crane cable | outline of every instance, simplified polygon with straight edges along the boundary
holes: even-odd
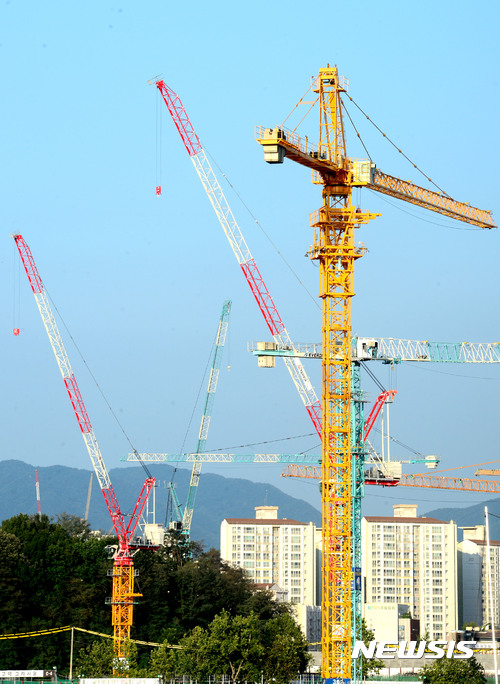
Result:
[[[366,118],[399,153],[420,173],[445,196],[451,199],[450,195],[447,193],[439,186],[416,164],[398,147],[366,113],[354,100],[353,98],[346,93],[346,95],[349,99],[359,110]],[[344,101],[342,103],[343,107],[347,114],[347,111]],[[352,122],[350,115],[349,118]]]
[[[413,453],[418,456],[422,456],[423,458],[423,454],[402,442],[390,435],[389,434],[389,439],[393,442]],[[378,428],[374,426],[372,429],[382,435],[382,431]]]
[[[212,357],[218,332],[216,334],[212,343],[210,351],[202,378],[188,423],[179,453],[183,453],[184,446],[188,435],[199,400],[202,388],[206,377],[209,364]],[[170,487],[168,491],[165,516],[165,527],[173,513],[173,502]],[[170,481],[172,485],[177,471],[177,465],[175,465],[173,471]],[[175,462],[179,464],[179,461]]]
[[[160,96],[155,99],[156,103],[156,150],[155,165],[156,195],[160,197],[162,190],[161,182],[162,180],[162,114],[163,108],[161,107]]]
[[[275,442],[279,442],[308,437],[317,435],[317,433],[315,432],[296,436],[270,440],[246,444],[219,448],[212,450],[215,452],[233,450],[231,449],[246,448],[252,446],[256,446],[265,444],[269,444]]]
[[[210,351],[202,378],[200,384],[189,421],[186,430],[182,444],[180,449],[180,453],[183,453],[184,446],[188,435],[199,400],[202,389],[204,384],[211,358],[212,358],[217,336],[217,332],[215,336],[214,336]]]
[[[364,369],[375,383],[377,385],[381,392],[386,392],[387,390],[386,389],[371,370],[368,367],[364,361],[361,361],[362,366]]]
[[[312,102],[304,102],[304,99],[311,89],[312,83],[304,94],[299,100],[293,108],[283,121],[281,127],[283,128],[285,123],[290,117],[298,106],[302,104],[310,104],[310,107],[299,122],[295,127],[292,132],[295,132],[302,122],[306,117],[318,101],[319,100],[319,96]]]
[[[434,474],[437,473],[441,473],[465,469],[478,466],[488,465],[500,462],[499,460],[496,460],[492,461],[473,464],[444,469],[434,471],[433,475]]]
[[[285,265],[290,271],[318,309],[321,309],[316,297],[313,296],[299,276],[293,268],[287,261],[278,247],[273,241],[268,233],[264,229],[256,217],[231,182],[204,145],[202,146],[208,156],[216,167],[231,189],[257,226],[266,238]]]
[[[16,243],[13,242],[14,251],[13,254],[13,308],[12,312],[13,314],[13,333],[15,336],[19,335],[20,329],[20,290],[21,268],[21,260],[17,259],[17,250]]]
[[[137,450],[134,446],[129,436],[120,422],[116,414],[93,373],[64,320],[48,291],[44,283],[44,289],[55,311],[59,317],[67,333],[80,357],[108,408],[134,453],[138,458],[138,459],[146,473],[148,478],[152,477],[150,472],[145,463],[144,463]]]
[[[367,155],[371,162],[373,161],[371,156],[358,130],[352,118],[343,101],[340,101],[344,112],[348,118],[359,140]]]

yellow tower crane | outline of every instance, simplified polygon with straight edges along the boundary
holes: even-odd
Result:
[[[356,161],[347,157],[342,111],[342,94],[347,92],[347,80],[339,77],[337,67],[326,66],[312,82],[312,91],[317,94],[319,105],[319,142],[315,145],[282,126],[271,128],[256,127],[256,139],[264,148],[264,159],[270,163],[282,163],[286,157],[313,170],[313,182],[322,185],[322,206],[311,214],[311,225],[314,229],[314,242],[309,251],[310,258],[319,261],[323,354],[322,409],[322,481],[329,484],[322,488],[323,550],[322,587],[322,628],[323,678],[330,684],[351,682],[351,590],[352,570],[351,547],[351,323],[351,299],[354,294],[353,281],[355,260],[363,255],[364,247],[355,245],[354,236],[355,228],[367,223],[379,214],[357,210],[352,201],[352,190],[356,187],[366,187],[418,205],[453,218],[485,228],[495,228],[491,213],[458,202],[439,192],[434,192],[381,173],[370,160]]]

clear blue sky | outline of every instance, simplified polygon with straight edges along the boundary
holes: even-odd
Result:
[[[311,184],[308,172],[291,164],[269,167],[254,137],[254,126],[279,124],[305,92],[318,68],[333,63],[350,81],[350,94],[392,140],[451,196],[500,215],[498,196],[499,10],[498,2],[328,2],[216,3],[128,2],[28,2],[9,0],[0,8],[2,81],[2,247],[0,251],[2,357],[0,366],[1,456],[39,465],[61,464],[91,468],[41,321],[9,233],[22,233],[33,251],[44,283],[126,433],[139,451],[194,450],[201,412],[200,403],[185,438],[203,376],[224,298],[233,300],[229,339],[208,444],[211,450],[312,434],[312,426],[284,368],[264,372],[246,350],[247,341],[270,337],[165,107],[162,111],[162,198],[154,197],[158,94],[146,81],[158,74],[180,95],[206,149],[252,212],[251,216],[228,185],[223,188],[294,341],[319,341],[318,270],[304,255],[312,240],[308,214],[321,204],[320,190]],[[500,341],[497,309],[499,233],[472,228],[366,191],[357,198],[362,208],[384,214],[358,233],[370,251],[357,263],[353,326],[357,334],[438,341]],[[382,382],[399,390],[390,416],[393,436],[423,453],[439,454],[444,468],[500,459],[498,436],[499,367],[401,367],[395,372],[373,367]],[[108,468],[118,466],[129,446],[63,329],[64,339]],[[474,504],[478,497],[430,490],[368,491],[364,512],[389,511],[396,500],[421,500],[420,513],[449,501]],[[424,182],[358,115],[356,119],[376,166],[391,174]],[[272,482],[319,505],[317,485],[279,480],[281,468],[222,466],[216,472]],[[243,449],[288,452],[313,448],[319,440],[312,436]],[[313,139],[317,134],[317,118],[309,116],[300,129]],[[255,222],[255,217],[306,288],[302,287]],[[308,369],[320,394],[320,364],[311,360]],[[348,126],[351,156],[363,157]],[[365,386],[375,399],[378,388],[366,377]],[[394,448],[393,457],[410,454]]]

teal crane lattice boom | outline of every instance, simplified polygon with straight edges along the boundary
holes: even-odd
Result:
[[[211,417],[222,357],[229,321],[231,306],[231,301],[225,301],[222,310],[219,322],[215,344],[204,409],[200,427],[196,453],[199,454],[204,451],[207,439]],[[189,536],[192,519],[201,470],[201,459],[195,458],[193,464],[190,483],[183,517],[182,526],[183,532]]]

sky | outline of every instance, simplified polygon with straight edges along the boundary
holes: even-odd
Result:
[[[263,5],[228,2],[52,2],[7,0],[0,7],[0,42],[2,97],[0,278],[1,282],[1,459],[19,459],[35,466],[61,464],[90,470],[90,463],[11,235],[20,232],[32,250],[46,289],[60,315],[59,326],[108,469],[120,466],[132,447],[144,453],[195,450],[206,385],[206,373],[223,301],[232,300],[230,326],[206,449],[320,454],[319,441],[284,366],[260,370],[246,343],[269,338],[269,333],[165,107],[148,81],[160,75],[181,98],[217,174],[250,249],[294,342],[318,342],[321,336],[317,265],[304,257],[313,239],[308,215],[321,205],[321,193],[306,169],[292,163],[266,165],[253,127],[281,124],[307,90],[319,68],[335,64],[349,80],[349,94],[386,135],[385,140],[353,105],[347,105],[372,159],[382,171],[424,185],[425,179],[387,142],[387,138],[453,198],[491,211],[498,222],[499,7],[495,1],[389,2],[274,2]],[[365,190],[354,193],[360,207],[383,215],[357,231],[368,252],[356,264],[353,332],[360,335],[451,342],[491,342],[500,340],[497,310],[499,232],[475,228]],[[500,460],[497,435],[500,370],[497,366],[403,364],[395,369],[371,364],[382,385],[399,391],[391,410],[391,435],[417,452],[440,456],[440,470],[469,466],[454,473],[473,477],[474,464]],[[462,507],[480,501],[478,495],[422,489],[387,489],[367,488],[362,512],[392,514],[393,503],[418,501],[420,514],[448,503]],[[318,483],[280,478],[281,466],[220,465],[204,470],[270,483],[319,507]],[[317,112],[311,112],[297,129],[312,140],[317,136]],[[346,127],[349,156],[367,157],[349,123]],[[306,367],[319,396],[321,392],[321,363],[311,360]],[[379,389],[365,374],[362,385],[375,401]],[[393,445],[392,458],[411,458],[411,452]],[[303,104],[285,125],[295,125],[306,112]],[[422,467],[409,465],[405,472],[420,472]],[[154,195],[160,181],[163,196]]]

